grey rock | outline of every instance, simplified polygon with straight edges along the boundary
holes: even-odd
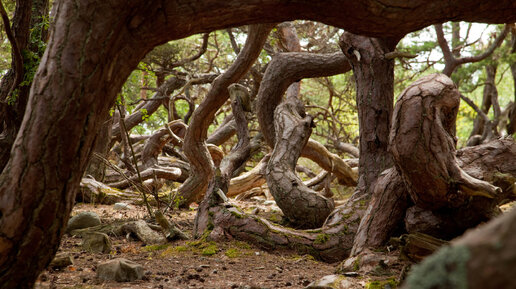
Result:
[[[115,203],[113,207],[116,210],[130,210],[134,208],[130,205],[126,203],[120,202],[119,203]]]
[[[96,213],[92,212],[82,212],[69,219],[67,226],[66,232],[69,232],[73,230],[87,228],[97,226],[101,224],[100,218],[99,217]]]
[[[328,275],[323,277],[322,278],[311,283],[306,287],[304,288],[317,289],[352,289],[359,288],[362,286],[358,287],[350,281],[344,276],[340,275]]]
[[[144,270],[142,266],[136,263],[126,259],[118,258],[98,265],[96,270],[97,274],[97,278],[108,281],[127,282],[138,280],[141,280],[143,276]]]
[[[162,244],[166,242],[166,238],[161,234],[153,230],[148,226],[146,222],[142,220],[137,220],[139,221],[129,222],[123,225],[122,230],[126,233],[131,233],[136,236],[139,240],[143,241],[147,245],[158,244]]]
[[[72,257],[68,254],[57,254],[54,258],[49,265],[49,267],[54,268],[61,268],[66,267],[70,265],[73,265],[73,261]]]
[[[94,253],[103,253],[108,254],[111,250],[111,242],[109,238],[106,234],[98,232],[91,232],[93,233],[88,233],[83,235],[83,241],[82,246],[85,251],[88,251]]]

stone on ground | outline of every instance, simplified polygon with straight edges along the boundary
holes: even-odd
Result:
[[[128,282],[142,279],[144,271],[142,266],[136,263],[126,259],[120,258],[97,265],[97,278],[107,281]]]
[[[111,250],[111,242],[109,238],[106,234],[98,232],[92,232],[83,235],[83,241],[82,246],[84,250],[89,252],[96,253],[101,253],[108,254]]]
[[[358,285],[350,281],[344,276],[340,275],[329,275],[322,277],[322,278],[311,283],[306,287],[304,288],[317,289],[351,289],[360,288],[355,286],[357,286]]]
[[[115,203],[113,207],[116,210],[129,210],[133,209],[133,207],[126,203],[120,202],[116,203]]]
[[[75,216],[70,219],[67,226],[66,232],[70,232],[73,230],[87,228],[97,226],[101,224],[100,218],[99,217],[96,213],[92,212],[81,212]]]

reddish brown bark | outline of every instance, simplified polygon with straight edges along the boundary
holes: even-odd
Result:
[[[454,203],[461,204],[467,195],[483,194],[489,196],[495,195],[500,189],[486,182],[473,178],[458,166],[455,154],[455,122],[460,100],[459,93],[452,81],[442,74],[433,74],[420,79],[405,89],[397,101],[394,114],[390,137],[391,150],[397,166],[406,184],[412,199],[419,207],[429,209],[436,209],[448,206],[452,208]]]
[[[0,288],[30,288],[39,272],[49,263],[56,250],[71,209],[75,193],[95,139],[95,133],[106,118],[117,93],[130,72],[151,48],[167,41],[184,37],[197,33],[257,22],[277,22],[298,18],[316,20],[372,36],[400,36],[428,25],[449,19],[488,22],[516,22],[516,5],[513,0],[483,1],[429,1],[419,0],[401,5],[394,1],[380,2],[371,0],[355,1],[304,1],[289,2],[274,0],[231,1],[209,0],[185,3],[177,1],[154,2],[144,1],[109,1],[85,0],[80,2],[59,1],[54,4],[55,19],[50,39],[32,88],[24,118],[7,166],[0,179]],[[39,258],[32,258],[37,251]]]
[[[116,94],[129,74],[150,47],[141,47],[141,43],[131,36],[126,28],[118,29],[114,38],[107,32],[117,27],[125,27],[130,13],[120,11],[119,7],[130,8],[134,6],[123,1],[106,3],[90,6],[85,2],[77,3],[63,1],[55,3],[54,8],[58,15],[47,49],[37,73],[18,138],[14,145],[9,162],[0,178],[0,281],[0,288],[31,288],[39,272],[49,263],[56,251],[75,198],[75,193],[88,160],[91,148],[96,138],[95,134],[105,120]],[[38,258],[32,258],[37,251]]]
[[[355,194],[364,195],[369,198],[372,194],[372,187],[382,171],[392,166],[392,159],[387,150],[391,117],[393,109],[394,61],[385,57],[385,54],[391,52],[395,47],[398,40],[390,39],[378,39],[355,35],[345,31],[340,40],[339,45],[346,56],[352,67],[356,85],[356,100],[358,111],[360,135],[359,178]]]

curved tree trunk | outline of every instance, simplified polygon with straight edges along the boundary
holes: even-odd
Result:
[[[266,177],[270,192],[285,215],[295,226],[309,228],[313,228],[321,226],[334,207],[333,200],[324,197],[306,186],[297,175],[295,171],[295,167],[301,151],[310,137],[313,120],[311,116],[306,116],[302,102],[296,98],[290,98],[285,102],[278,106],[275,112],[275,120],[276,142],[266,170]]]
[[[48,0],[32,0],[30,1],[16,1],[16,7],[12,21],[12,25],[11,29],[16,45],[11,44],[12,48],[12,68],[7,71],[0,84],[0,171],[4,168],[8,161],[14,141],[22,123],[30,92],[31,80],[24,84],[22,80],[32,78],[38,64],[36,59],[42,57],[43,52],[40,47],[40,42],[47,42],[48,33],[43,22],[48,16],[49,5]],[[17,58],[23,58],[22,51],[36,55],[38,57],[17,60]]]
[[[245,75],[261,52],[262,47],[272,26],[263,24],[250,27],[249,35],[243,49],[239,54],[236,60],[226,72],[215,79],[208,94],[199,107],[194,111],[190,125],[184,140],[183,150],[190,162],[191,168],[190,176],[179,189],[180,195],[184,198],[182,204],[188,204],[198,199],[206,192],[209,183],[214,173],[214,166],[204,143],[207,136],[207,130],[213,119],[217,110],[225,103],[229,96],[227,89],[229,85],[238,81],[241,77]]]
[[[162,150],[165,145],[170,142],[177,146],[182,146],[183,141],[177,136],[180,135],[184,136],[188,126],[181,121],[176,120],[171,122],[172,123],[167,124],[168,127],[163,128],[154,133],[151,137],[146,140],[142,153],[141,159],[142,163],[142,169],[144,170],[150,167],[154,166],[158,164],[158,157]]]
[[[390,137],[390,144],[396,164],[406,184],[412,199],[418,207],[429,209],[436,209],[461,205],[467,197],[474,195],[482,195],[493,197],[500,189],[486,182],[473,178],[458,166],[455,154],[455,122],[460,100],[459,93],[452,81],[447,77],[441,74],[432,74],[418,80],[403,91],[396,105]]]
[[[311,19],[371,36],[401,36],[434,23],[450,19],[470,21],[497,22],[516,22],[516,9],[512,0],[484,1],[413,1],[401,7],[391,0],[380,3],[376,1],[306,1],[288,2],[276,0],[255,0],[243,2],[210,0],[185,3],[178,1],[153,2],[137,0],[133,1],[114,0],[110,1],[84,0],[79,2],[59,1],[54,3],[55,20],[48,45],[34,80],[24,117],[9,160],[0,177],[0,267],[7,269],[0,271],[0,288],[31,288],[38,274],[51,260],[57,249],[72,207],[74,196],[87,163],[95,137],[95,133],[106,119],[117,93],[132,70],[152,47],[170,40],[182,38],[197,33],[258,22],[276,22],[292,19]],[[197,164],[210,164],[209,159],[205,153],[205,161]],[[195,137],[191,140],[203,139]]]
[[[119,89],[134,67],[150,48],[145,46],[132,34],[128,32],[128,9],[136,4],[123,1],[86,5],[88,1],[77,2],[60,1],[53,4],[57,16],[47,48],[35,77],[23,122],[8,163],[0,178],[0,284],[0,288],[31,288],[39,272],[48,265],[56,251],[74,202],[79,183],[88,161],[96,133],[107,118],[109,110]],[[112,38],[109,32],[118,27],[116,37]],[[36,252],[38,257],[32,258]]]
[[[411,85],[401,95],[395,107],[390,139],[396,167],[385,171],[376,184],[372,200],[359,227],[352,252],[353,256],[359,253],[365,248],[382,246],[391,236],[404,227],[410,233],[422,232],[439,238],[450,239],[461,234],[466,230],[492,218],[500,213],[497,205],[516,199],[515,191],[516,169],[516,143],[510,139],[496,140],[483,145],[466,148],[456,152],[452,136],[459,99],[457,90],[449,78],[441,74],[434,74],[422,78]],[[489,198],[479,195],[465,195],[472,190],[461,191],[467,184],[464,179],[480,186],[495,187],[487,182],[493,183],[501,188]],[[453,179],[453,172],[460,172],[461,180]]]
[[[325,54],[295,53],[280,53],[276,54],[269,64],[266,71],[258,92],[256,103],[257,111],[257,117],[265,140],[271,148],[275,146],[274,111],[281,102],[286,91],[294,83],[303,78],[330,76],[346,72],[350,70],[350,66],[345,57],[342,53]],[[346,164],[336,155],[331,153],[323,146],[310,138],[301,152],[301,156],[306,157],[317,163],[322,168],[335,174],[341,184],[355,186],[357,177],[350,167]],[[296,91],[297,87],[292,87],[291,93]]]

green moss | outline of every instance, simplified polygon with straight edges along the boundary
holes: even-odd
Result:
[[[169,247],[171,245],[169,244],[163,244],[159,245],[150,245],[143,247],[143,250],[149,252],[154,251],[163,250]]]
[[[357,272],[360,268],[359,262],[360,264],[360,259],[361,258],[357,257],[353,264],[353,271]]]
[[[239,211],[235,208],[234,207],[230,210],[228,210],[232,215],[239,219],[245,218],[244,217],[244,213]]]
[[[161,254],[162,257],[167,257],[175,255],[179,254],[178,253],[187,251],[189,249],[185,246],[178,246],[174,247],[169,247],[164,251]]]
[[[406,281],[408,288],[428,289],[435,288],[447,288],[464,289],[468,288],[467,277],[467,263],[470,258],[470,250],[465,246],[455,246],[451,247],[444,247],[436,253],[424,260],[421,264],[414,266]]]
[[[225,251],[225,255],[230,258],[237,258],[241,256],[242,254],[242,253],[239,249],[233,248],[231,248]]]
[[[210,231],[214,229],[214,224],[211,222],[210,221],[207,225],[207,230],[211,230]]]
[[[201,254],[205,256],[211,256],[217,253],[218,249],[216,244],[213,242],[209,242],[207,246],[203,248]]]
[[[234,244],[237,247],[243,249],[251,249],[251,247],[248,243],[241,241],[235,241]]]
[[[331,237],[327,234],[323,234],[325,233],[321,234],[318,234],[315,239],[314,244],[323,244],[327,242],[330,238]]]
[[[188,250],[187,247],[183,246],[176,246],[174,249],[179,252],[187,251]]]
[[[388,278],[390,279],[379,281],[373,281],[369,283],[367,283],[365,288],[368,289],[393,289],[397,288],[397,284],[398,285],[394,278]]]

